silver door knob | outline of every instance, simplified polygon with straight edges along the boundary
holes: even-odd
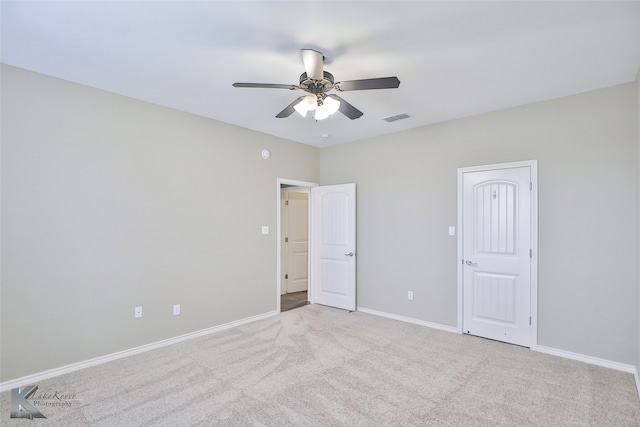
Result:
[[[467,265],[471,267],[476,267],[479,265],[476,263],[474,263],[468,260],[464,263]]]
[[[345,254],[345,256],[349,256],[350,257],[354,256],[354,253],[352,252]]]

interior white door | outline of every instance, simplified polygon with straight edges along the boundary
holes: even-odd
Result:
[[[470,334],[524,346],[530,346],[531,326],[531,199],[531,167],[518,167],[513,168],[463,173],[462,204],[463,236],[463,332]]]
[[[308,212],[308,190],[303,191],[287,191],[285,208],[287,224],[285,230],[284,244],[286,261],[285,279],[286,287],[286,293],[300,292],[308,290],[308,223],[309,219]]]
[[[356,307],[356,187],[355,183],[315,187],[311,189],[311,204],[312,212],[311,221],[313,229],[312,236],[312,272],[314,302],[347,310],[354,311]]]

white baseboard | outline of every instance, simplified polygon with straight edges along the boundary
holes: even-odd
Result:
[[[542,346],[538,345],[534,350],[540,352],[565,358],[599,366],[616,370],[629,373],[634,374],[636,378],[636,384],[638,385],[637,371],[635,366],[622,363],[576,353],[549,347]]]
[[[0,383],[0,392],[35,383],[58,376],[126,357],[174,344],[187,340],[221,331],[274,316],[280,313],[278,311],[273,311],[201,330],[148,344],[126,350],[68,365],[37,373],[12,380]]]
[[[440,324],[421,320],[389,313],[358,306],[356,311],[369,314],[388,318],[409,323],[415,324],[449,332],[459,333],[458,329],[455,327]]]

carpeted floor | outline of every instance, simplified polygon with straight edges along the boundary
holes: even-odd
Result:
[[[9,418],[10,391],[0,394],[0,425],[13,426],[340,426],[640,426],[640,404],[632,375],[536,352],[523,348],[465,335],[450,333],[357,312],[351,313],[318,305],[309,305],[260,321],[40,382],[38,393],[45,394],[41,404],[54,401],[53,393],[66,394],[67,406],[38,406],[48,420],[18,420]]]

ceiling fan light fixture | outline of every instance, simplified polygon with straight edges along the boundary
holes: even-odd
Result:
[[[317,120],[323,120],[325,119],[331,114],[328,109],[325,105],[321,105],[315,110],[314,117]]]
[[[304,104],[304,105],[307,110],[307,111],[311,111],[315,109],[316,108],[318,104],[317,97],[315,94],[310,94],[306,96],[301,100],[300,104]]]
[[[304,101],[302,100],[293,107],[302,117],[306,117],[307,109],[305,105],[304,106]]]
[[[329,115],[336,113],[339,109],[340,105],[340,101],[337,100],[331,97],[326,97],[323,102],[324,108],[325,106],[327,110]]]
[[[317,106],[317,96],[314,94],[310,94],[303,97],[298,104],[295,105],[294,108],[298,113],[304,117],[306,117],[306,112],[314,110]]]

